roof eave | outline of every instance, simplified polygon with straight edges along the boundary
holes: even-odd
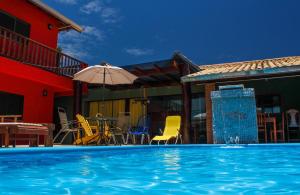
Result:
[[[172,59],[176,59],[175,60],[179,58],[181,60],[185,63],[191,66],[190,67],[190,68],[193,72],[194,73],[199,71],[201,69],[196,65],[188,58],[180,52],[174,52]]]
[[[220,80],[225,80],[238,78],[242,77],[244,78],[245,77],[264,76],[277,74],[278,75],[285,73],[289,73],[300,72],[300,67],[298,64],[297,66],[289,67],[284,67],[270,68],[258,70],[242,71],[238,72],[226,73],[210,74],[198,75],[188,75],[181,78],[182,83],[183,82],[206,82]]]
[[[66,26],[65,28],[61,28],[61,30],[65,30],[69,28],[71,28],[79,32],[82,32],[83,30],[83,28],[70,19],[66,17],[57,11],[53,9],[44,3],[39,0],[28,0],[28,1],[41,9],[45,11],[49,14],[51,15],[65,24],[66,24]]]

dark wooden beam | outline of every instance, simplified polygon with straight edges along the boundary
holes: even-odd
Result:
[[[171,63],[171,66],[178,70],[180,69],[180,65],[178,64],[177,60],[173,59]]]
[[[137,67],[134,68],[135,74],[137,76],[142,76],[146,74],[147,74],[146,71],[143,70]],[[136,74],[136,72],[137,72],[137,73]]]
[[[182,127],[183,140],[185,144],[189,144],[191,139],[190,137],[191,125],[191,104],[192,100],[191,87],[191,83],[181,83],[182,93],[183,117],[182,115],[183,121],[183,129]],[[184,64],[179,64],[181,65],[178,65],[180,71],[180,75],[182,76],[190,74],[190,72],[189,67]]]
[[[182,131],[183,136],[183,140],[185,144],[189,144],[190,142],[191,121],[191,84],[189,83],[183,83],[182,86],[182,90],[183,96],[182,94],[183,110],[183,133]]]
[[[76,114],[82,114],[82,108],[81,110],[82,106],[81,104],[82,102],[82,86],[81,82],[77,81],[73,81],[73,116],[74,120],[76,118]]]
[[[142,85],[148,85],[148,82],[142,79],[143,78],[139,78],[134,82]]]
[[[149,76],[157,74],[161,74],[178,72],[178,69],[172,66],[164,68],[161,68],[162,71],[160,71],[155,68],[151,69],[143,70],[137,67],[136,67],[132,70],[130,72],[135,75],[139,77],[142,76]]]
[[[150,75],[152,76],[148,76],[153,79],[154,79],[159,82],[164,82],[164,80],[163,80],[157,76],[155,75]]]
[[[154,64],[154,66],[153,64],[154,68],[160,72],[164,73],[164,76],[168,77],[169,79],[174,81],[178,83],[180,83],[180,77],[179,79],[169,74],[171,73],[167,72],[163,69],[158,66],[159,65]]]
[[[172,82],[163,82],[165,83],[159,82],[152,82],[154,83],[148,82],[150,83],[141,84],[137,83],[132,85],[116,86],[110,86],[110,89],[113,90],[122,90],[133,89],[140,88],[142,86],[145,88],[157,87],[172,86],[179,86],[178,83]]]

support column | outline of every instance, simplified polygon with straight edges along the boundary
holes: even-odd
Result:
[[[73,81],[73,93],[74,91],[73,96],[73,116],[74,120],[76,118],[76,114],[82,114],[82,86],[81,82],[77,81]]]
[[[206,113],[206,130],[207,140],[207,144],[213,144],[213,135],[212,118],[212,106],[211,95],[211,91],[214,91],[215,89],[215,83],[207,83],[209,84],[205,84],[205,95]]]
[[[183,130],[182,128],[183,141],[185,144],[189,144],[190,142],[190,138],[191,120],[191,83],[182,83],[182,94],[183,112]]]
[[[192,98],[191,91],[191,83],[187,82],[188,83],[181,83],[182,95],[182,128],[181,132],[183,136],[183,142],[184,144],[188,144],[190,143],[190,139],[191,121],[191,100],[192,102],[191,96]],[[190,65],[185,63],[179,63],[179,66],[178,66],[180,73],[181,76],[184,76],[190,74]]]

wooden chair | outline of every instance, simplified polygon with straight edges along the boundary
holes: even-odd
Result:
[[[262,134],[263,132],[264,136],[264,140],[266,144],[267,142],[267,135],[266,120],[266,114],[264,113],[258,113],[257,116],[258,133],[258,134]]]
[[[281,121],[275,125],[277,125],[276,129],[277,139],[278,140],[282,141],[280,142],[285,142],[285,120],[284,113],[282,113],[280,117],[282,119],[278,121]],[[274,130],[273,128],[270,133],[271,133],[270,136],[271,134],[271,139],[273,142]],[[278,136],[279,134],[281,139],[278,139]]]
[[[83,129],[84,135],[80,137],[79,136],[80,133],[79,132],[77,138],[74,142],[74,144],[79,145],[79,144],[86,145],[92,143],[97,143],[99,139],[100,135],[99,131],[98,126],[90,126],[89,122],[81,115],[79,114],[77,114],[76,117],[79,123],[81,128]]]

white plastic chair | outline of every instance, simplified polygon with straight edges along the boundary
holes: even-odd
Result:
[[[286,111],[287,123],[287,130],[288,142],[290,139],[290,133],[293,132],[299,134],[300,126],[299,124],[300,120],[299,111],[295,109],[288,109],[290,110]]]
[[[54,138],[53,140],[54,144],[62,144],[63,142],[70,133],[72,133],[74,140],[76,140],[75,132],[76,133],[78,132],[78,128],[75,128],[74,125],[77,124],[77,121],[68,121],[66,112],[64,108],[58,107],[58,113],[60,121],[61,128]],[[62,134],[64,134],[62,138],[60,139],[59,139]],[[61,141],[58,141],[59,140]]]

